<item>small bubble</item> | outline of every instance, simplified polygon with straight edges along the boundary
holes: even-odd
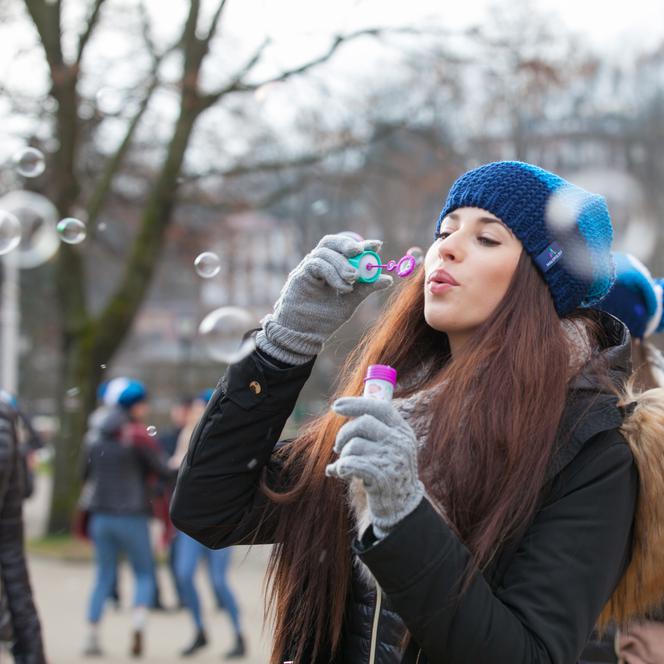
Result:
[[[151,425],[147,427],[147,432],[150,437],[153,437],[157,435],[157,429],[156,427]]]
[[[20,244],[21,238],[21,224],[16,216],[4,210],[0,210],[0,255],[6,254],[12,251]]]
[[[68,389],[66,393],[67,397],[75,397],[79,395],[81,390],[77,387],[73,387],[69,389]]]
[[[86,237],[87,232],[85,224],[81,221],[70,216],[59,221],[56,227],[56,230],[61,240],[68,244],[80,244]]]
[[[123,100],[121,94],[113,88],[106,87],[99,90],[96,95],[96,101],[98,109],[103,113],[107,115],[117,115],[122,110],[123,104]]]
[[[322,564],[325,560],[327,556],[327,552],[324,548],[320,553],[319,558],[319,563]]]
[[[423,249],[418,246],[414,246],[407,249],[406,255],[411,256],[415,259],[415,264],[418,266],[422,264],[424,257],[424,253]]]
[[[103,232],[107,229],[107,225],[106,222],[102,222],[98,224],[98,231]]]
[[[41,151],[35,148],[29,147],[21,150],[14,155],[13,160],[19,174],[25,177],[30,178],[37,177],[43,173],[45,169],[45,158]]]
[[[107,365],[105,364],[101,364],[100,367],[102,369],[106,369],[107,367]]]
[[[322,199],[317,200],[311,205],[311,209],[314,214],[320,216],[325,215],[329,210],[329,203]]]
[[[256,467],[258,463],[258,460],[254,458],[252,459],[251,459],[247,465],[248,470],[249,469],[252,469]]]
[[[202,278],[208,279],[217,275],[221,269],[221,262],[217,254],[210,252],[203,252],[196,257],[194,264],[196,271]]]

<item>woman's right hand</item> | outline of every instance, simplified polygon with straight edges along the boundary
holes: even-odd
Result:
[[[290,274],[274,307],[274,311],[262,320],[262,329],[255,338],[258,348],[273,357],[291,364],[303,364],[319,353],[326,340],[351,317],[357,307],[370,293],[389,287],[392,283],[392,277],[383,274],[375,283],[356,283],[360,272],[346,260],[367,250],[378,251],[383,243],[377,240],[357,241],[347,235],[326,235],[313,251],[308,254]]]

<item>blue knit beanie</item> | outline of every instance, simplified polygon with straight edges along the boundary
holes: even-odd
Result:
[[[660,332],[664,329],[663,312],[663,290],[664,280],[653,278],[648,268],[632,255],[618,252],[614,252],[614,258],[616,269],[616,282],[607,296],[598,307],[624,321],[633,337],[640,339],[647,337],[656,332]]]
[[[119,377],[110,380],[100,392],[101,399],[106,406],[121,406],[122,408],[129,409],[139,402],[147,399],[147,391],[143,383],[137,380],[124,377]]]
[[[612,239],[612,226],[605,199],[600,195],[589,193],[554,174],[531,164],[514,161],[501,161],[487,164],[469,171],[456,180],[449,193],[436,225],[436,236],[445,217],[456,209],[464,207],[478,207],[492,213],[511,229],[542,274],[549,288],[558,314],[562,317],[576,308],[593,306],[605,297],[614,281],[615,273],[610,250]],[[569,223],[557,224],[552,203],[560,204],[570,212]]]

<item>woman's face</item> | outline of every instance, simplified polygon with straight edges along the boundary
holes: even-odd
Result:
[[[424,311],[425,319],[431,327],[448,335],[452,352],[464,342],[472,332],[485,322],[505,295],[517,266],[522,250],[522,244],[502,222],[492,214],[480,208],[467,207],[456,210],[443,219],[438,237],[428,250],[425,259],[425,302]]]

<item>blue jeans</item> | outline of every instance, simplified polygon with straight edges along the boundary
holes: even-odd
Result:
[[[231,557],[231,549],[211,549],[206,547],[182,532],[178,532],[176,539],[176,574],[184,603],[191,612],[196,628],[203,629],[202,617],[199,598],[194,583],[194,577],[199,561],[203,558],[207,561],[208,569],[214,589],[215,594],[229,614],[236,634],[240,633],[239,609],[233,593],[228,585],[226,577]]]
[[[134,606],[143,606],[148,607],[152,604],[155,592],[154,577],[154,564],[150,542],[147,516],[139,515],[120,515],[101,513],[93,513],[90,518],[90,534],[95,548],[96,568],[96,580],[90,599],[88,613],[88,621],[95,624],[101,619],[105,601],[110,597],[114,583],[120,554],[124,553],[130,563],[135,579]]]

